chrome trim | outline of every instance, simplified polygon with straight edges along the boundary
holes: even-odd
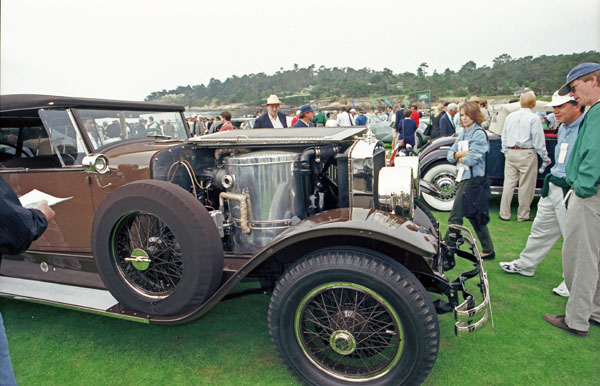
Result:
[[[484,269],[483,261],[475,238],[470,230],[463,226],[452,224],[448,227],[459,230],[463,235],[463,240],[467,243],[475,258],[475,269],[461,274],[459,278],[463,293],[467,295],[464,301],[454,308],[455,330],[455,335],[459,337],[468,335],[484,325],[489,318],[494,328],[491,300],[490,297],[488,276]],[[464,287],[464,281],[478,274],[479,276],[479,285],[482,297],[481,303],[476,306],[474,297],[468,293]]]

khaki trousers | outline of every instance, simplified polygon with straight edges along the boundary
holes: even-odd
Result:
[[[499,217],[508,220],[511,216],[510,206],[515,188],[519,185],[518,194],[518,200],[519,204],[518,208],[517,217],[517,221],[525,221],[529,218],[530,210],[530,206],[534,196],[537,173],[537,157],[534,149],[508,149],[506,154],[504,174],[504,180]]]
[[[600,190],[596,195],[583,199],[571,194],[565,220],[565,236],[562,253],[565,282],[570,293],[566,308],[566,323],[570,328],[582,331],[588,331],[590,317],[600,323],[600,198]]]
[[[544,259],[561,236],[565,234],[565,225],[564,227],[566,212],[562,188],[557,186],[550,182],[548,196],[540,198],[537,207],[537,213],[532,225],[530,233],[525,247],[521,253],[520,258],[516,261],[525,273],[533,275],[537,267]]]

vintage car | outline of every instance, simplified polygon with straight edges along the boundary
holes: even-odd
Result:
[[[256,291],[240,292],[240,281],[260,283],[260,291],[272,294],[267,319],[276,353],[300,381],[310,384],[417,384],[426,378],[436,360],[440,338],[437,312],[455,311],[455,334],[464,335],[483,325],[490,315],[488,281],[474,238],[466,228],[456,227],[456,234],[464,248],[452,251],[440,244],[438,223],[418,200],[418,157],[406,157],[394,167],[385,167],[384,145],[364,127],[236,130],[191,138],[181,106],[148,103],[32,95],[3,95],[0,104],[0,174],[20,196],[35,189],[59,198],[72,198],[55,205],[56,216],[44,234],[20,255],[4,255],[0,272],[0,296],[55,305],[145,323],[173,326],[198,319],[222,299]],[[469,261],[471,269],[450,280],[443,268],[453,253]],[[465,281],[472,277],[479,290],[471,294]],[[443,295],[434,304],[427,291]]]
[[[419,152],[420,166],[420,175],[422,179],[434,185],[441,193],[437,194],[422,193],[423,200],[432,208],[439,211],[451,211],[457,186],[455,179],[457,171],[456,165],[447,160],[447,153],[457,137],[441,137],[427,143]],[[492,121],[489,128],[486,132],[490,148],[487,159],[487,172],[492,194],[502,194],[504,175],[504,155],[501,151],[501,133],[506,116],[511,112],[516,111],[520,108],[519,102],[496,106],[492,112]],[[545,131],[546,147],[549,157],[554,161],[554,152],[557,141],[557,135],[553,130]],[[539,194],[545,176],[554,164],[554,162],[542,172],[538,174],[535,193]],[[547,111],[546,102],[538,102],[534,111]],[[538,155],[538,166],[541,166],[541,159]],[[514,191],[518,192],[518,188]]]

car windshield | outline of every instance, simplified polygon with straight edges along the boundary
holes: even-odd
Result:
[[[145,138],[149,136],[167,136],[173,139],[183,139],[187,138],[187,133],[180,112],[156,112],[121,110],[77,110],[87,132],[95,151],[105,145],[125,140],[134,139]]]

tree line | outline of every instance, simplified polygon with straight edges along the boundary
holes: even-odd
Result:
[[[320,100],[328,98],[351,98],[368,97],[381,98],[396,95],[411,95],[423,90],[431,90],[431,95],[434,100],[446,96],[465,97],[471,95],[510,95],[520,88],[529,87],[539,95],[550,95],[564,83],[568,71],[576,65],[585,62],[600,62],[600,51],[589,51],[575,54],[516,58],[503,54],[495,58],[491,67],[485,65],[478,68],[474,61],[468,60],[457,72],[447,68],[441,73],[434,70],[430,75],[428,65],[425,61],[417,68],[416,73],[408,72],[395,74],[388,68],[378,71],[369,68],[355,69],[348,67],[317,67],[313,64],[305,68],[301,68],[296,64],[289,71],[282,68],[274,74],[268,75],[262,72],[240,76],[233,75],[224,81],[212,78],[207,84],[179,86],[174,89],[153,92],[144,99],[151,101],[168,101],[190,106],[198,106],[240,103],[251,105],[262,104],[270,94],[275,93],[287,104],[301,104],[313,100]]]

